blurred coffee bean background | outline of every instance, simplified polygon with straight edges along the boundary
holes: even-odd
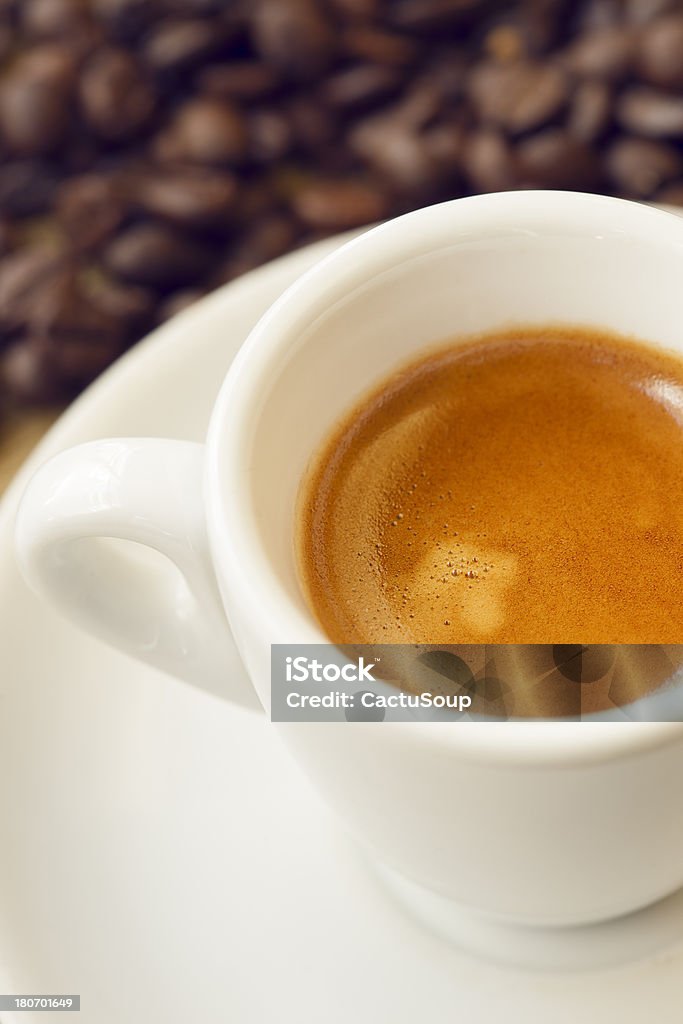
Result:
[[[25,430],[27,411],[64,404],[148,330],[227,281],[306,242],[447,198],[510,188],[577,189],[683,205],[683,0],[170,0],[0,0],[0,443],[13,425]],[[51,413],[31,413],[30,439],[43,428]]]

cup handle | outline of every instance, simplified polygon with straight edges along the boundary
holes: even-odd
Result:
[[[203,445],[183,441],[139,438],[95,441],[64,451],[43,465],[29,483],[18,509],[15,538],[20,566],[29,586],[99,638],[146,663],[218,695],[253,708],[260,707],[237,650],[222,604],[212,564],[203,506]],[[112,542],[112,538],[154,549],[166,558],[154,564]]]

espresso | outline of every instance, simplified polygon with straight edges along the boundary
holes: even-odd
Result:
[[[516,644],[675,644],[683,642],[683,360],[606,332],[552,328],[515,330],[452,344],[401,369],[352,410],[325,443],[301,487],[297,543],[301,576],[308,599],[325,632],[335,643]]]

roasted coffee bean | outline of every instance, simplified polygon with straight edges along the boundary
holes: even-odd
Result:
[[[594,77],[606,79],[621,79],[629,73],[634,57],[637,36],[629,26],[617,25],[585,33],[570,48],[566,57],[567,66],[575,73],[581,76]]]
[[[70,335],[57,343],[53,338],[54,349],[53,358],[56,371],[66,391],[71,393],[79,391],[99,375],[121,352],[120,346],[101,336],[87,338],[76,335]]]
[[[96,52],[83,69],[79,89],[80,104],[85,118],[93,131],[104,139],[118,140],[128,138],[141,130],[149,121],[155,107],[156,97],[140,65],[125,50],[108,47]]]
[[[301,228],[292,216],[279,212],[263,216],[255,222],[250,223],[234,247],[230,256],[218,269],[215,280],[217,284],[229,281],[267,261],[282,255],[294,246],[301,234]]]
[[[12,153],[31,156],[45,154],[54,150],[62,141],[68,124],[75,73],[74,61],[70,53],[54,44],[46,44],[30,50],[16,60],[0,83],[0,132]]]
[[[342,17],[347,17],[351,20],[370,21],[378,19],[381,14],[383,0],[330,0],[331,5]]]
[[[250,183],[242,182],[239,197],[239,201],[234,212],[237,224],[242,228],[246,226],[254,227],[262,221],[266,220],[282,209],[282,202],[287,200],[289,194],[288,187],[282,188],[282,180],[288,178],[289,170],[285,168],[275,168],[270,174],[256,175]]]
[[[220,13],[222,9],[226,7],[225,0],[161,0],[166,11],[186,15],[211,15]]]
[[[277,90],[280,83],[280,77],[277,71],[265,64],[255,61],[242,60],[205,67],[198,73],[197,84],[199,89],[209,95],[232,100],[250,100],[268,96]]]
[[[291,217],[283,213],[275,213],[266,217],[256,224],[250,225],[247,231],[238,242],[233,255],[253,267],[283,254],[294,244],[300,233],[299,227]]]
[[[215,21],[198,19],[174,20],[170,19],[161,23],[149,36],[144,46],[143,55],[146,62],[154,71],[162,73],[184,71],[197,65],[213,54],[220,48],[222,41],[220,27]]]
[[[11,345],[0,360],[0,378],[17,400],[32,404],[46,404],[72,397],[76,394],[108,366],[120,353],[120,347],[104,337],[87,337],[76,335],[66,337],[54,338],[48,334],[33,334],[29,332]]]
[[[212,263],[212,254],[210,248],[189,235],[161,224],[149,223],[132,225],[107,244],[102,253],[104,264],[112,273],[134,284],[168,289],[199,280],[209,269]]]
[[[462,53],[449,47],[442,52],[439,57],[429,61],[429,67],[419,72],[415,80],[415,84],[422,89],[432,90],[440,99],[442,109],[448,109],[453,102],[463,99],[465,92],[465,84],[470,65]]]
[[[588,146],[559,129],[549,129],[521,142],[516,151],[516,163],[520,186],[527,188],[570,189],[590,190],[598,186],[601,176],[601,168],[595,152]]]
[[[247,151],[248,137],[244,119],[236,107],[226,100],[200,97],[185,101],[177,110],[168,128],[157,140],[156,153],[163,160],[202,164],[233,165],[242,161]]]
[[[288,153],[292,144],[292,134],[291,125],[283,113],[271,110],[254,110],[250,115],[247,126],[249,138],[248,150],[250,158],[259,163],[269,163],[280,159]]]
[[[155,294],[147,289],[118,281],[98,268],[89,267],[82,275],[84,286],[93,305],[123,324],[126,331],[141,331],[152,322],[156,299]]]
[[[433,162],[423,147],[420,136],[413,128],[394,113],[390,116],[375,116],[359,122],[350,135],[350,144],[355,153],[380,174],[386,177],[391,188],[401,191],[412,191],[419,192],[428,187],[436,178]]]
[[[464,17],[473,12],[477,5],[481,6],[481,0],[394,0],[388,13],[391,23],[401,29],[416,32],[424,31],[429,32],[449,29],[461,23]]]
[[[612,99],[611,91],[605,83],[595,80],[584,81],[577,86],[571,100],[567,120],[567,127],[570,134],[575,138],[586,143],[593,143],[604,134],[609,126],[611,117]]]
[[[463,149],[464,130],[461,124],[453,122],[435,125],[427,129],[422,135],[421,140],[427,154],[432,161],[435,169],[440,171],[439,178],[445,176],[449,178],[455,177]]]
[[[96,14],[103,22],[111,33],[123,40],[136,41],[159,13],[160,7],[158,0],[90,0]]]
[[[650,197],[664,184],[678,177],[683,171],[683,157],[679,150],[669,144],[634,138],[621,138],[612,143],[607,151],[605,159],[607,172],[619,192],[633,197],[644,198]]]
[[[99,246],[116,231],[126,214],[127,206],[121,184],[110,176],[92,173],[67,179],[57,190],[54,214],[74,248],[83,251]]]
[[[629,21],[639,26],[644,25],[660,15],[680,10],[680,0],[624,0],[624,14]]]
[[[387,176],[391,182],[402,184],[407,187],[419,187],[433,178],[432,160],[423,144],[423,130],[433,121],[440,109],[440,95],[431,82],[418,81],[405,98],[391,108],[358,120],[348,136],[352,151]]]
[[[396,92],[401,87],[401,75],[395,68],[367,63],[356,65],[338,72],[324,83],[322,90],[322,99],[332,107],[345,111],[365,109],[386,99]]]
[[[620,24],[623,19],[623,6],[624,0],[588,0],[584,3],[579,5],[569,5],[576,7],[575,15],[576,25],[579,30],[599,30],[603,28]]]
[[[253,44],[258,54],[289,77],[294,79],[309,78],[325,70],[333,58],[336,47],[335,35],[322,5],[312,0],[255,0],[250,10],[251,27]]]
[[[0,257],[7,256],[14,246],[16,233],[12,225],[9,220],[0,220]]]
[[[382,219],[387,215],[389,207],[386,195],[379,187],[358,181],[317,181],[305,185],[293,196],[293,209],[302,222],[308,227],[316,229],[333,230],[347,229]]]
[[[679,181],[666,186],[658,192],[655,198],[657,202],[662,204],[683,207],[683,181]]]
[[[374,26],[355,26],[348,29],[342,36],[342,47],[350,56],[377,63],[400,67],[412,65],[419,56],[421,48],[418,42],[406,36],[385,31]]]
[[[157,312],[158,322],[161,323],[184,311],[193,305],[202,298],[205,293],[202,289],[186,288],[172,293],[163,299],[158,308]]]
[[[39,300],[32,310],[27,324],[35,334],[47,336],[56,341],[63,339],[67,342],[78,339],[92,342],[93,346],[105,345],[114,353],[124,338],[124,327],[120,320],[100,305],[94,303],[86,288],[78,267],[72,264],[62,266],[59,271],[48,278],[43,285]]]
[[[67,37],[73,33],[78,33],[92,26],[92,20],[90,6],[87,0],[22,0],[20,12],[22,29],[33,38],[50,38]]]
[[[620,124],[628,130],[646,137],[658,138],[671,137],[683,137],[683,97],[656,90],[652,88],[635,86],[624,91],[616,106],[616,116]]]
[[[679,89],[683,87],[683,12],[661,17],[653,21],[642,30],[639,36],[637,57],[639,75],[654,85],[672,89]]]
[[[5,62],[11,55],[15,41],[15,34],[9,25],[3,25],[0,21],[0,61]]]
[[[518,60],[528,55],[529,49],[526,41],[518,26],[510,24],[498,24],[487,31],[483,42],[482,47],[487,56],[492,57],[496,62],[503,63]]]
[[[468,89],[471,100],[480,118],[486,122],[513,133],[522,133],[543,126],[553,119],[567,104],[570,94],[569,80],[561,68],[547,63],[542,64],[525,61],[512,64],[499,64],[484,61],[474,68],[469,80]]]
[[[389,111],[385,111],[380,116],[388,115],[390,119],[400,123],[407,128],[417,131],[425,127],[437,117],[441,109],[441,95],[431,82],[418,79],[402,100]]]
[[[505,137],[498,130],[483,128],[472,131],[466,138],[462,148],[462,163],[466,177],[475,191],[482,192],[504,191],[516,187],[516,170],[513,152]]]
[[[28,335],[14,341],[4,352],[0,353],[0,395],[4,392],[11,394],[15,401],[30,405],[45,405],[62,401],[68,396],[63,379],[54,365],[54,347],[48,339]]]
[[[48,249],[36,246],[22,248],[0,261],[0,324],[4,330],[14,330],[29,323],[41,300],[42,295],[52,281],[62,273],[63,261],[58,255]]]
[[[44,213],[51,207],[59,177],[58,169],[48,163],[35,160],[18,160],[10,162],[0,162],[0,213],[13,218],[22,218]]]
[[[28,218],[14,225],[13,238],[13,248],[18,250],[24,247],[31,247],[45,248],[56,254],[65,254],[69,248],[57,224],[52,216],[44,216]]]
[[[315,154],[335,140],[337,136],[337,126],[334,114],[314,96],[300,95],[283,106],[289,124],[293,142],[304,150]]]
[[[520,3],[496,12],[491,21],[485,20],[481,48],[484,53],[498,61],[509,61],[527,57],[539,57],[555,46],[561,45],[564,39],[561,10],[561,4],[529,5]]]
[[[238,191],[237,182],[230,173],[223,171],[181,170],[162,173],[156,168],[146,174],[140,175],[135,182],[133,193],[135,203],[146,212],[184,226],[197,229],[215,227],[218,223],[226,221],[226,216],[236,202]]]

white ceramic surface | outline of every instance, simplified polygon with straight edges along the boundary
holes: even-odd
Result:
[[[216,690],[223,674],[228,695],[241,679],[218,606],[212,562],[237,646],[263,704],[269,706],[270,643],[325,642],[297,586],[292,543],[295,495],[305,465],[335,420],[361,393],[410,356],[455,334],[554,321],[603,326],[680,350],[680,283],[683,278],[683,225],[679,218],[629,202],[571,193],[523,192],[474,197],[418,211],[363,234],[313,268],[263,317],[234,360],[212,415],[206,452],[141,440],[106,442],[62,457],[37,475],[24,499],[18,537],[24,568],[33,585],[139,655]],[[624,723],[319,725],[291,723],[280,730],[319,790],[380,861],[428,893],[510,919],[546,926],[594,922],[636,910],[668,895],[683,884],[683,723]],[[127,537],[157,548],[185,573],[159,592],[158,577],[132,573],[80,538]],[[211,555],[201,525],[207,515]]]
[[[678,1024],[683,994],[683,912],[674,898],[655,912],[610,926],[611,931],[578,930],[572,959],[580,960],[585,938],[599,934],[603,959],[640,958],[617,969],[535,974],[473,962],[411,921],[385,896],[275,737],[264,716],[247,713],[120,655],[67,624],[27,590],[13,561],[12,530],[17,499],[32,469],[47,456],[76,443],[114,434],[203,438],[216,389],[241,340],[276,296],[333,242],[279,260],[218,293],[165,327],[108,372],[58,423],[7,494],[0,510],[0,992],[81,992],[81,1024],[349,1024],[449,1024],[461,1020],[473,1024],[641,1024],[645,1020]],[[64,1024],[64,1014],[2,1014],[2,1024]],[[525,941],[523,932],[499,937],[495,956],[514,961]],[[485,953],[490,949],[483,924],[460,937]],[[594,848],[586,860],[587,872],[602,852]]]

